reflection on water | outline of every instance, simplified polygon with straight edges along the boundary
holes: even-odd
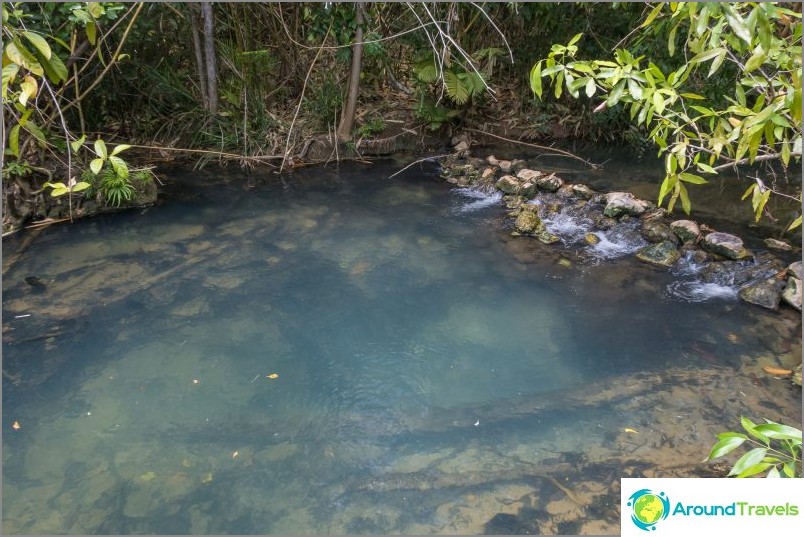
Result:
[[[765,406],[770,419],[800,422],[799,394],[759,374],[759,366],[785,363],[800,354],[799,317],[783,312],[774,316],[730,302],[688,303],[664,291],[677,276],[623,258],[557,263],[571,251],[509,236],[500,200],[486,194],[450,191],[431,168],[389,179],[391,164],[302,171],[287,180],[212,170],[175,173],[165,204],[146,213],[102,217],[44,231],[4,276],[3,519],[5,533],[481,533],[486,532],[617,533],[621,475],[708,475],[701,461],[716,433],[734,426],[735,415]],[[3,242],[5,255],[18,251],[20,236]]]

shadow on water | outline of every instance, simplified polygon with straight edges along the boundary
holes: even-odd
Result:
[[[785,310],[772,316],[721,297],[692,305],[666,290],[679,276],[635,263],[631,258],[576,255],[568,245],[550,247],[510,235],[499,198],[451,191],[428,165],[390,180],[391,164],[300,171],[285,178],[220,170],[173,171],[163,203],[148,213],[96,218],[42,232],[4,276],[3,401],[3,520],[6,533],[598,533],[617,533],[620,476],[705,476],[715,471],[699,462],[717,432],[733,427],[733,416],[766,407],[770,419],[800,422],[800,396],[761,374],[761,364],[783,365],[800,353],[800,318]],[[21,244],[13,237],[2,245],[6,253]]]

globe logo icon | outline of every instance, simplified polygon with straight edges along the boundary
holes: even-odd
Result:
[[[631,507],[631,518],[633,523],[639,528],[645,531],[655,530],[658,522],[667,518],[670,510],[670,504],[669,499],[665,493],[661,492],[657,494],[648,489],[641,489],[630,496],[626,506]]]

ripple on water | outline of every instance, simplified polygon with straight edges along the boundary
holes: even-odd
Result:
[[[474,201],[463,203],[456,211],[462,213],[472,212],[496,205],[502,200],[503,194],[495,189],[490,189],[486,190],[479,188],[458,188],[453,190],[459,194]]]

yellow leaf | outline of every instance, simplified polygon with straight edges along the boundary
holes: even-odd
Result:
[[[634,430],[636,429],[628,428],[624,428],[624,432],[634,434],[638,434],[638,431]]]
[[[279,377],[279,375],[275,373],[271,373],[273,374],[266,375],[266,378],[273,379],[275,379]]]
[[[16,430],[20,430],[22,428],[19,422],[18,421],[14,421],[12,425],[12,429]]]

